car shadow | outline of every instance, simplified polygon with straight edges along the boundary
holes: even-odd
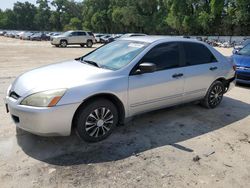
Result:
[[[98,143],[87,143],[81,140],[74,134],[69,137],[41,137],[30,134],[26,132],[18,133],[16,137],[19,145],[26,154],[33,158],[50,164],[64,166],[84,164],[107,162],[120,160],[135,155],[140,155],[142,152],[163,146],[170,145],[185,152],[193,152],[193,148],[187,148],[177,143],[183,141],[184,141],[222,128],[246,117],[250,114],[250,105],[241,101],[226,97],[218,108],[210,110],[206,109],[194,104],[187,104],[160,110],[144,114],[134,118],[124,126],[118,127],[110,137],[103,141]]]

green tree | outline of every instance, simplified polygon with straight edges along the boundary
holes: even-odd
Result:
[[[81,20],[75,17],[73,18],[71,18],[69,24],[64,27],[65,32],[67,30],[80,30],[82,28],[82,24]]]
[[[23,3],[19,2],[18,2],[14,4],[13,13],[15,18],[16,24],[15,22],[16,26],[17,29],[28,30],[32,30],[36,29],[35,22],[34,17],[35,19],[36,11],[36,7],[32,4],[28,2]]]
[[[35,17],[35,22],[37,26],[38,29],[43,30],[49,30],[51,29],[51,25],[50,25],[49,21],[51,14],[51,12],[48,0],[38,0],[35,2],[39,5],[37,9],[37,13]]]

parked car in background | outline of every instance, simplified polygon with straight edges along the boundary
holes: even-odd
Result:
[[[97,43],[101,43],[101,37],[105,36],[103,35],[105,34],[95,34],[95,38]]]
[[[11,31],[10,33],[9,31],[8,37],[13,38],[15,38],[15,36],[17,32],[18,31]]]
[[[122,38],[101,47],[73,61],[50,65],[27,72],[18,77],[9,88],[5,100],[7,109],[16,125],[20,128],[32,133],[45,136],[57,135],[62,136],[69,136],[73,128],[77,131],[79,136],[86,141],[91,142],[101,141],[110,135],[118,123],[123,123],[126,119],[135,115],[162,108],[192,101],[199,101],[207,108],[215,108],[219,105],[234,79],[235,71],[232,63],[212,47],[204,43],[193,40],[180,38],[158,37],[145,36],[141,37]]]
[[[232,43],[231,45],[230,41],[225,41],[227,42],[223,42],[220,47],[227,48],[231,48],[232,47]]]
[[[239,51],[245,46],[249,44],[250,44],[250,39],[248,38],[247,38],[243,40],[244,41],[239,44],[240,45],[235,45],[233,50],[233,54],[234,54]]]
[[[21,32],[17,32],[15,35],[16,40],[17,39],[21,39],[19,38],[26,32],[22,31]]]
[[[30,35],[30,40],[35,41],[43,41],[41,40],[49,41],[50,39],[51,38],[44,33],[36,33],[34,34],[31,36]]]
[[[237,83],[241,83],[250,84],[250,43],[243,48],[235,53],[232,57],[232,59],[236,66],[236,81]]]
[[[49,34],[51,37],[56,36],[58,36],[62,34],[63,33],[56,32],[52,32],[54,33],[49,33]]]
[[[91,48],[95,42],[95,38],[92,32],[78,31],[69,31],[62,34],[63,35],[53,36],[51,39],[51,44],[56,46],[57,47],[61,46],[62,47],[66,47],[69,45],[79,45],[83,47],[86,45],[87,47]]]
[[[30,40],[30,37],[35,34],[33,33],[35,32],[25,32],[21,39],[24,40]]]
[[[105,44],[109,43],[114,41],[114,38],[113,37],[109,35],[105,35],[105,36],[100,37],[100,43]]]
[[[4,36],[6,33],[6,31],[0,31],[0,36]]]

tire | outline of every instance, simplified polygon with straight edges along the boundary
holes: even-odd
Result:
[[[93,46],[93,42],[90,40],[88,40],[86,45],[87,45],[88,48],[91,48]]]
[[[84,47],[86,45],[84,44],[80,44],[81,47]]]
[[[60,42],[60,46],[64,48],[68,47],[67,46],[67,41],[65,40],[61,40]]]
[[[56,47],[60,47],[60,45],[55,45]]]
[[[78,134],[84,141],[89,142],[98,142],[105,139],[106,138],[112,133],[118,122],[118,111],[116,107],[111,101],[104,99],[97,99],[97,100],[82,106],[79,110],[77,114],[76,113],[75,122],[76,130]]]
[[[222,82],[219,81],[215,81],[210,87],[206,95],[201,103],[202,105],[203,106],[209,109],[213,109],[217,107],[221,102],[223,98],[223,96],[225,92],[225,87]]]

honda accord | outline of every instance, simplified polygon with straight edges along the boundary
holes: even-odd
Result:
[[[79,136],[86,141],[93,142],[101,141],[109,136],[117,125],[125,122],[129,117],[150,111],[192,101],[200,101],[203,106],[211,109],[216,107],[221,103],[224,93],[228,91],[235,75],[235,66],[211,46],[195,40],[180,38],[156,36],[139,36],[141,37],[122,38],[101,47],[83,56],[72,61],[54,64],[36,69],[20,75],[9,88],[5,100],[7,110],[18,127],[34,134],[46,136],[69,136],[72,130],[76,130]]]

